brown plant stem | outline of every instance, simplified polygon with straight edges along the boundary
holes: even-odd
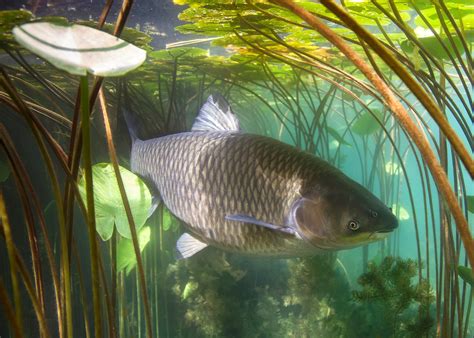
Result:
[[[48,235],[43,210],[26,169],[19,156],[10,137],[3,124],[0,124],[0,143],[4,150],[8,158],[18,189],[20,196],[24,196],[21,200],[29,205],[24,207],[25,213],[31,208],[30,201],[36,211],[36,215],[38,216],[39,225],[42,233],[48,261],[51,273],[56,306],[56,310],[58,323],[60,323],[63,317],[62,308],[60,302],[60,286],[57,269],[51,244]],[[60,337],[62,337],[62,332],[58,332]],[[41,303],[44,304],[44,299],[41,299]],[[40,294],[44,296],[44,292]]]
[[[15,265],[18,273],[24,285],[31,302],[38,321],[39,329],[40,333],[40,337],[52,337],[47,326],[44,312],[43,312],[38,298],[35,293],[33,284],[28,273],[28,270],[14,243],[11,243],[11,249],[15,259]],[[4,232],[0,230],[0,236],[5,240],[6,240]]]
[[[11,231],[11,228],[8,217],[5,204],[2,190],[0,190],[0,209],[1,229],[4,235],[6,248],[7,250],[10,268],[10,273],[12,288],[13,290],[14,308],[16,320],[21,331],[23,330],[23,324],[21,301],[20,291],[19,287],[17,269],[16,263],[14,255],[13,243],[13,239]]]
[[[272,0],[270,1],[288,9],[305,21],[319,33],[336,46],[366,77],[383,96],[386,104],[400,124],[415,143],[430,171],[455,220],[457,228],[463,242],[471,267],[474,267],[474,242],[462,210],[451,187],[446,173],[438,161],[425,136],[411,119],[408,113],[397,99],[390,88],[360,56],[335,33],[319,19],[290,0]],[[320,0],[329,9],[340,15],[342,20],[352,29],[357,29],[359,36],[371,46],[379,55],[384,56],[389,54],[378,42],[374,43],[373,38],[348,15],[345,11],[330,0]],[[441,128],[462,159],[464,153],[463,161],[472,176],[474,172],[472,160],[462,144],[459,145],[456,139],[460,142],[443,115],[439,122]],[[423,90],[417,85],[410,87],[423,103],[427,104],[426,108],[438,113],[439,109]],[[414,81],[404,69],[400,71],[403,67],[396,61],[388,64],[402,75],[407,75],[410,80]],[[451,140],[454,134],[455,143]],[[393,61],[388,58],[385,62]]]
[[[61,260],[63,283],[61,291],[65,301],[64,303],[65,307],[64,311],[65,319],[59,322],[60,330],[60,337],[64,331],[62,326],[66,325],[69,330],[66,333],[72,336],[72,310],[69,263],[67,245],[67,240],[65,222],[59,180],[51,157],[47,149],[45,141],[47,141],[51,146],[61,164],[65,163],[65,155],[62,149],[45,128],[31,112],[23,101],[13,85],[4,69],[0,66],[0,72],[2,75],[0,78],[0,83],[10,96],[17,106],[17,111],[22,114],[33,134],[37,143],[49,176],[58,209],[58,215],[60,239],[61,251]]]
[[[7,292],[2,280],[0,278],[0,301],[3,305],[5,315],[10,326],[12,330],[11,333],[13,337],[17,338],[21,338],[24,336],[21,332],[21,328],[16,316],[15,315],[15,311],[10,301],[9,301]]]
[[[113,138],[107,111],[107,107],[104,95],[102,89],[99,92],[99,98],[105,127],[107,143],[108,145],[110,157],[114,170],[122,200],[126,213],[132,237],[132,241],[137,261],[140,289],[144,305],[145,314],[146,334],[148,338],[152,338],[151,316],[144,270],[138,240],[135,223],[133,217],[120,172],[115,147],[113,142]]]

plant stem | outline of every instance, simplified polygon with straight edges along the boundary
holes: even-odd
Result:
[[[7,249],[10,267],[10,274],[13,292],[14,306],[16,321],[21,333],[23,334],[22,316],[21,305],[21,300],[19,287],[18,283],[17,268],[14,256],[13,245],[13,239],[4,200],[3,193],[0,189],[0,217],[2,225],[3,232],[5,239],[6,249]]]
[[[144,270],[139,246],[137,233],[135,224],[126,192],[120,172],[111,130],[106,106],[105,97],[101,88],[99,92],[99,97],[101,105],[106,133],[107,142],[109,150],[110,157],[114,170],[122,200],[126,213],[132,237],[132,241],[137,261],[138,272],[138,276],[137,288],[139,284],[143,301],[145,320],[147,338],[152,338],[151,316]]]
[[[89,111],[88,78],[86,74],[85,76],[81,76],[80,88],[82,119],[82,128],[83,162],[85,173],[87,208],[87,220],[90,249],[91,269],[94,321],[95,337],[102,337],[102,331],[99,292],[100,286],[98,263],[98,251],[96,239],[96,232],[95,211],[93,191],[93,183],[90,144],[90,130]]]

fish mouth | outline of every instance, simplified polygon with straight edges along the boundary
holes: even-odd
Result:
[[[376,231],[374,232],[377,233],[387,233],[394,232],[392,231],[396,229],[394,228],[387,228],[389,229],[384,229]]]
[[[372,241],[373,240],[378,240],[386,238],[392,231],[393,233],[394,228],[390,228],[386,229],[383,229],[371,232],[368,237],[368,240]]]

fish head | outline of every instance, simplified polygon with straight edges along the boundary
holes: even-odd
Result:
[[[385,238],[398,227],[398,220],[388,207],[369,191],[355,182],[345,180],[337,185],[325,188],[320,185],[315,189],[311,189],[296,200],[292,207],[290,218],[295,229],[302,238],[317,247],[323,249],[344,249],[362,245]]]

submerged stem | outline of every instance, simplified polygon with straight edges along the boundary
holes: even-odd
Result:
[[[137,261],[138,271],[138,278],[137,287],[139,286],[144,304],[144,308],[146,331],[146,336],[150,338],[152,337],[151,316],[144,270],[138,241],[138,237],[135,224],[131,210],[129,201],[127,197],[119,167],[111,130],[104,95],[102,90],[100,90],[99,95],[103,116],[109,153],[110,158],[113,166],[123,204],[125,209],[132,237],[132,241]]]
[[[82,125],[83,162],[85,173],[87,208],[87,220],[90,249],[91,269],[93,306],[94,312],[94,319],[95,337],[102,337],[102,331],[100,305],[99,293],[100,285],[98,263],[98,250],[96,240],[96,232],[95,211],[93,189],[92,166],[91,162],[90,141],[89,109],[88,86],[88,80],[87,75],[81,77],[80,86],[82,120],[81,127]]]
[[[0,217],[4,234],[6,247],[8,254],[9,261],[10,267],[10,274],[13,292],[14,306],[15,315],[19,330],[23,334],[22,316],[21,305],[21,301],[16,264],[14,256],[13,245],[13,239],[10,225],[7,214],[6,208],[2,191],[0,189]]]

